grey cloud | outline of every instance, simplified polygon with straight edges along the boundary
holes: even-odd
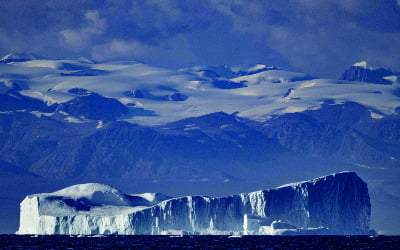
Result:
[[[147,0],[99,1],[91,0],[63,1],[56,0],[52,1],[8,1],[0,0],[0,23],[0,53],[19,51],[33,52],[52,57],[70,57],[89,56],[100,59],[136,58],[143,61],[165,67],[183,67],[195,64],[223,64],[258,63],[272,64],[321,76],[336,77],[349,65],[359,60],[374,60],[396,70],[400,70],[400,63],[396,58],[399,52],[400,12],[398,1],[394,0],[226,0]],[[91,17],[86,13],[94,13]]]
[[[91,42],[94,37],[102,35],[107,27],[107,23],[105,18],[101,18],[97,10],[86,11],[85,15],[85,21],[84,26],[78,29],[67,29],[63,30],[59,33],[61,37],[62,43],[71,48],[76,50],[80,50],[84,49],[91,44]]]

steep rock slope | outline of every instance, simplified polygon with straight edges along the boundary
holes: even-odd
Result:
[[[243,120],[248,124],[258,130],[263,132],[270,140],[275,139],[283,146],[292,151],[312,156],[325,158],[377,168],[381,166],[394,167],[399,167],[400,152],[399,115],[387,116],[382,116],[359,104],[350,102],[338,105],[323,104],[320,109],[290,114],[274,117],[262,123]]]
[[[396,73],[389,69],[379,68],[374,69],[368,66],[367,62],[361,62],[353,65],[343,73],[343,75],[339,78],[342,80],[353,81],[357,81],[373,83],[382,84],[391,84],[390,80],[386,79],[386,77],[392,76],[399,75],[399,73]]]

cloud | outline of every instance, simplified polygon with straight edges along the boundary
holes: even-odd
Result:
[[[196,64],[197,60],[196,56],[193,54],[192,50],[189,46],[188,40],[182,35],[179,35],[166,41],[160,45],[152,45],[135,40],[128,41],[115,39],[108,43],[95,46],[92,51],[92,58],[95,60],[106,61],[110,60],[133,59],[147,63],[156,66],[166,67],[167,66],[175,68],[181,68],[187,65],[191,65]]]
[[[79,29],[67,29],[60,31],[61,42],[70,48],[80,50],[84,49],[90,45],[94,37],[102,35],[107,27],[107,23],[105,18],[100,18],[99,12],[96,10],[92,10],[86,12],[84,16],[87,24]]]
[[[211,26],[219,23],[220,20],[216,20],[220,14],[215,9],[211,8],[209,2],[212,0],[194,0],[190,1],[168,0],[148,0],[144,1],[132,1],[132,5],[130,6],[129,13],[132,23],[133,28],[137,31],[147,34],[146,38],[159,43],[163,39],[181,34],[185,34],[197,31],[207,30]]]
[[[182,19],[184,14],[181,9],[179,9],[177,5],[177,1],[153,0],[148,0],[146,1],[133,1],[131,6],[130,13],[135,21],[137,25],[143,28],[156,27],[164,31],[168,29],[168,26],[181,24]]]
[[[87,0],[63,1],[36,0],[26,1],[10,1],[0,0],[0,54],[15,51],[32,52],[50,57],[92,57],[97,60],[126,59],[131,58],[164,67],[186,67],[198,64],[221,64],[264,63],[321,76],[337,77],[349,65],[360,60],[374,60],[384,63],[395,70],[400,70],[400,64],[395,55],[399,55],[400,45],[400,9],[398,0],[248,0],[131,0],[109,1]]]
[[[150,50],[151,46],[147,45],[138,41],[131,41],[117,40],[117,39],[105,44],[95,46],[92,51],[92,55],[93,59],[102,61],[105,60],[109,60],[133,58],[140,58]]]
[[[396,1],[348,0],[291,0],[275,2],[271,1],[251,1],[250,5],[247,1],[231,1],[217,0],[214,6],[231,19],[236,33],[241,33],[251,39],[263,40],[265,46],[264,53],[277,52],[282,58],[277,63],[287,60],[291,69],[303,71],[319,76],[337,77],[347,66],[359,60],[380,61],[382,66],[400,68],[400,63],[395,63],[394,55],[400,51],[400,30],[399,7],[393,5]]]

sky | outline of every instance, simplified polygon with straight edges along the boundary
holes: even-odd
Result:
[[[99,61],[134,59],[155,66],[176,69],[199,65],[214,65],[221,64],[236,65],[258,63],[277,66],[290,70],[303,72],[319,77],[338,78],[346,68],[356,62],[367,61],[373,65],[400,71],[400,0],[184,0],[117,0],[113,1],[93,0],[76,0],[72,1],[58,0],[0,0],[0,55],[15,52],[33,53],[48,58],[66,58],[71,59],[84,57]]]

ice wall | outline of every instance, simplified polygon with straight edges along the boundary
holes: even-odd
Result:
[[[50,194],[39,194],[27,196],[21,203],[21,212],[19,234],[179,234],[183,233],[196,234],[229,234],[233,233],[246,234],[368,234],[371,209],[367,186],[354,172],[345,172],[318,178],[310,181],[285,185],[275,189],[265,190],[219,198],[215,198],[203,196],[190,196],[170,199],[166,197],[154,203],[137,202],[137,198],[142,196],[132,196],[123,194],[117,190],[100,184],[81,184],[86,185],[81,194],[75,190],[80,190],[81,185],[74,186],[74,192],[67,191],[72,187]]]

